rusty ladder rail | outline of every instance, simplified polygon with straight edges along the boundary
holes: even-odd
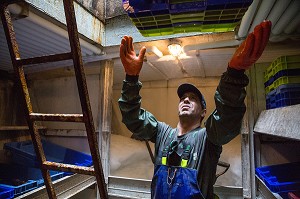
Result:
[[[93,121],[86,81],[83,65],[78,33],[76,22],[73,0],[63,0],[64,8],[71,51],[72,52],[25,59],[21,59],[18,45],[17,43],[10,13],[7,7],[9,4],[17,2],[16,0],[3,0],[0,4],[0,10],[1,18],[14,70],[17,80],[17,84],[22,94],[25,108],[25,113],[32,140],[42,173],[49,198],[53,199],[57,198],[53,186],[50,176],[49,170],[55,170],[72,172],[96,176],[97,183],[101,199],[107,199],[108,195],[103,172],[98,146],[97,138]],[[23,66],[25,65],[60,61],[72,59],[73,61],[79,95],[83,114],[52,114],[34,113],[32,107],[31,103]],[[45,156],[37,126],[37,121],[50,121],[73,122],[81,122],[85,124],[89,145],[94,167],[78,166],[47,161]]]

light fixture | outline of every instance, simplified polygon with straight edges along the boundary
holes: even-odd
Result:
[[[182,52],[182,48],[180,42],[178,41],[172,41],[171,39],[169,46],[168,44],[168,49],[171,55],[175,56],[173,57],[178,57]]]

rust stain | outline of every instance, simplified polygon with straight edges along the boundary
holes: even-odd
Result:
[[[66,54],[63,56],[71,56],[73,60],[75,72],[82,110],[83,115],[69,114],[46,114],[32,113],[32,108],[30,100],[29,93],[23,69],[23,63],[20,56],[18,47],[15,36],[9,11],[5,5],[0,2],[0,12],[2,21],[14,69],[18,79],[20,90],[24,97],[24,104],[27,121],[38,160],[40,164],[42,172],[49,198],[54,199],[56,197],[48,170],[55,170],[59,169],[66,171],[77,173],[82,173],[96,176],[97,183],[101,198],[107,199],[108,195],[105,182],[99,151],[99,147],[95,130],[90,103],[83,63],[77,27],[75,17],[74,3],[73,0],[63,0],[68,32],[70,40],[71,51],[70,55]],[[68,120],[83,122],[85,123],[90,150],[92,155],[92,159],[94,164],[94,168],[51,162],[46,161],[41,141],[36,122],[34,121],[42,119],[40,120],[61,121],[70,121]],[[45,61],[50,61],[53,57],[42,57],[35,59],[24,59],[24,63],[35,63]],[[94,26],[97,26],[94,20]],[[55,58],[59,59],[61,58],[57,57]]]
[[[44,162],[43,163],[43,169],[54,170],[64,171],[67,172],[78,173],[88,175],[95,175],[94,170],[92,167],[87,167],[74,165],[61,163],[46,161]]]

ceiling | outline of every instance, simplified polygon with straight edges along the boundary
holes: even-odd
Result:
[[[168,53],[167,47],[170,41],[170,37],[160,38],[145,38],[145,41],[139,42],[134,44],[137,53],[142,46],[147,46],[147,51],[142,71],[139,78],[143,81],[166,80],[187,77],[202,77],[219,76],[226,70],[227,64],[239,43],[246,37],[248,33],[253,31],[253,27],[264,19],[268,19],[273,22],[272,31],[269,44],[258,62],[269,62],[282,55],[289,55],[300,54],[300,0],[271,0],[265,1],[254,0],[243,18],[239,27],[237,27],[235,32],[198,34],[198,35],[179,37],[175,39],[180,42],[183,47],[183,52],[177,59]],[[13,22],[17,40],[19,44],[20,53],[22,58],[26,58],[50,54],[66,52],[70,50],[67,37],[66,31],[55,24],[37,15],[30,13],[28,17],[16,20]],[[80,38],[83,58],[87,74],[99,73],[99,60],[113,59],[114,63],[114,84],[120,84],[124,78],[124,71],[119,58],[119,46],[114,44],[112,45],[107,44],[101,48],[95,46],[85,39]],[[65,61],[56,63],[28,66],[25,70],[29,77],[35,78],[48,77],[54,77],[73,74],[70,61]],[[12,67],[2,26],[0,29],[0,70],[5,71],[12,72]],[[129,18],[125,23],[130,23]]]

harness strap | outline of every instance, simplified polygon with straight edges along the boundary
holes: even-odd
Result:
[[[191,149],[191,147],[192,146],[188,145],[187,146],[183,153],[181,157],[181,166],[182,168],[186,168],[188,163],[189,158]]]
[[[181,160],[180,165],[182,168],[186,168],[188,164],[189,158],[190,157],[191,145],[187,145],[186,149],[184,151],[181,156]],[[168,155],[170,151],[171,153],[174,149],[174,147],[172,147],[174,143],[174,140],[170,143],[171,144],[166,146],[162,153],[162,157],[161,164],[164,165],[168,165]]]

